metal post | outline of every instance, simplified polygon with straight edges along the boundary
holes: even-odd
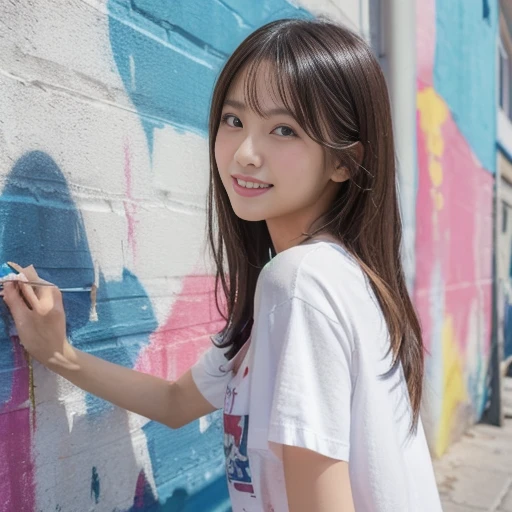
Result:
[[[387,79],[391,98],[398,176],[398,185],[403,227],[403,265],[409,291],[412,292],[415,273],[415,257],[414,253],[415,243],[417,177],[416,95],[417,88],[416,71],[416,20],[415,1],[391,0],[373,0],[372,9],[374,13],[378,9],[382,24],[380,33],[372,45],[381,47],[377,49]]]

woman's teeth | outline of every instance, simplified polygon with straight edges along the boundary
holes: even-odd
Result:
[[[264,184],[260,184],[253,182],[247,182],[240,179],[236,179],[238,184],[243,187],[248,188],[268,188],[272,185]]]

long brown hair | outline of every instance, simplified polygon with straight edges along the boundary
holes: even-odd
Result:
[[[214,147],[224,102],[228,90],[242,70],[246,70],[244,89],[249,106],[262,115],[255,89],[255,77],[263,63],[273,67],[274,87],[283,103],[310,137],[324,147],[327,157],[338,159],[349,171],[350,178],[342,184],[332,205],[322,218],[325,222],[319,229],[307,234],[310,238],[319,232],[335,236],[357,260],[368,277],[379,302],[389,330],[393,364],[390,373],[401,361],[407,383],[413,414],[412,426],[416,426],[420,407],[424,366],[424,351],[420,325],[407,290],[400,256],[402,231],[396,188],[395,158],[390,105],[385,79],[378,63],[366,42],[348,29],[323,19],[309,20],[285,19],[272,22],[258,29],[245,39],[227,61],[217,80],[212,99],[209,124],[210,178],[207,204],[209,245],[216,267],[215,295],[217,307],[227,324],[214,341],[219,347],[231,347],[226,357],[231,358],[248,339],[252,327],[255,287],[261,269],[275,253],[265,221],[249,222],[236,217],[221,180],[215,159]],[[220,304],[219,299],[219,285],[223,286]]]

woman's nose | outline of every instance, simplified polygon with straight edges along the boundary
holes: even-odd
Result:
[[[252,165],[256,167],[261,167],[262,159],[260,151],[257,148],[253,137],[246,137],[242,142],[238,148],[234,156],[235,160],[243,167],[248,167],[246,166]]]

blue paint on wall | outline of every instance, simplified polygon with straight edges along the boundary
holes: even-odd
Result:
[[[83,220],[72,199],[66,180],[55,161],[44,152],[33,151],[20,158],[9,174],[0,199],[1,233],[0,261],[12,260],[24,266],[33,263],[41,276],[61,286],[85,285],[94,282],[94,270]],[[151,457],[158,496],[138,510],[172,511],[177,510],[215,510],[221,512],[228,510],[228,496],[223,465],[222,428],[219,415],[214,415],[212,424],[202,436],[197,421],[176,432],[150,421],[144,428]],[[133,367],[141,349],[149,343],[149,336],[158,326],[149,298],[136,276],[125,268],[120,281],[107,281],[101,274],[97,298],[98,322],[89,322],[91,303],[89,294],[64,294],[68,333],[74,345],[85,351],[126,367]],[[12,346],[3,321],[0,333],[0,406],[11,397],[13,367]],[[105,413],[115,406],[90,394],[86,398],[88,420]],[[97,503],[100,497],[100,482],[97,470],[93,468],[91,483],[91,497]],[[4,316],[8,310],[1,300]]]
[[[215,80],[223,64],[241,41],[259,26],[276,19],[292,17],[312,17],[307,11],[295,7],[284,0],[264,0],[259,2],[215,0],[204,0],[165,2],[157,2],[150,0],[109,0],[108,5],[110,16],[109,26],[111,46],[114,59],[126,90],[138,112],[146,135],[150,155],[153,151],[153,130],[168,124],[181,131],[190,131],[206,137],[209,106]]]
[[[98,321],[90,323],[85,327],[74,332],[72,338],[73,344],[82,350],[93,354],[105,360],[130,368],[134,367],[141,349],[148,344],[150,335],[158,326],[150,300],[137,277],[127,269],[124,268],[121,281],[106,281],[101,272],[97,296],[97,309]],[[91,394],[86,395],[87,415],[95,415],[115,408],[112,404]]]
[[[83,220],[72,198],[65,178],[55,161],[43,151],[31,151],[19,159],[8,176],[0,200],[1,239],[0,252],[0,261],[13,261],[23,266],[33,263],[40,276],[62,287],[88,285],[94,282],[94,270]],[[97,297],[98,322],[89,322],[91,302],[89,293],[64,294],[68,334],[74,345],[81,349],[122,365],[132,367],[141,348],[149,343],[149,336],[158,326],[152,309],[150,300],[136,277],[125,269],[121,281],[106,281],[101,275]],[[13,353],[5,322],[7,311],[2,301],[2,327],[0,331],[0,405],[11,397],[14,366]],[[113,407],[110,403],[89,394],[86,399],[88,413],[92,415]]]
[[[490,4],[490,0],[482,0],[483,16],[484,19],[486,20],[490,20],[491,11]]]
[[[13,261],[23,266],[33,264],[41,276],[61,286],[78,286],[93,283],[93,265],[82,219],[72,200],[66,180],[54,160],[42,151],[31,151],[22,156],[15,164],[6,179],[6,183],[0,197],[0,224],[1,228],[0,261]],[[7,312],[6,307],[1,300],[2,318],[0,332],[0,404],[4,403],[11,396],[14,365],[12,345],[9,339],[5,321]],[[67,314],[67,329],[70,334],[86,325],[89,317],[90,297],[88,293],[77,293],[64,295],[64,303]]]
[[[171,430],[155,422],[149,423],[143,427],[152,463],[153,476],[158,490],[158,512],[165,511],[195,512],[200,510],[220,512],[226,512],[230,509],[224,465],[224,456],[222,440],[223,430],[221,411],[217,411],[210,416],[211,424],[204,433],[200,434],[198,420],[178,430]],[[210,476],[207,480],[204,475],[208,473]]]
[[[231,512],[231,506],[225,494],[226,481],[224,476],[214,480],[192,496],[191,497],[185,488],[176,488],[173,492],[171,497],[161,502],[155,497],[150,486],[142,471],[143,487],[142,492],[134,498],[133,505],[126,512],[194,512],[198,511],[219,512]]]
[[[91,496],[94,500],[95,504],[99,504],[100,486],[100,482],[98,473],[96,467],[92,467],[91,489]]]
[[[480,1],[454,0],[436,0],[436,50],[434,70],[434,87],[447,103],[457,125],[483,166],[491,172],[495,173],[496,159],[496,41],[498,26],[498,0],[487,0],[485,9]]]

